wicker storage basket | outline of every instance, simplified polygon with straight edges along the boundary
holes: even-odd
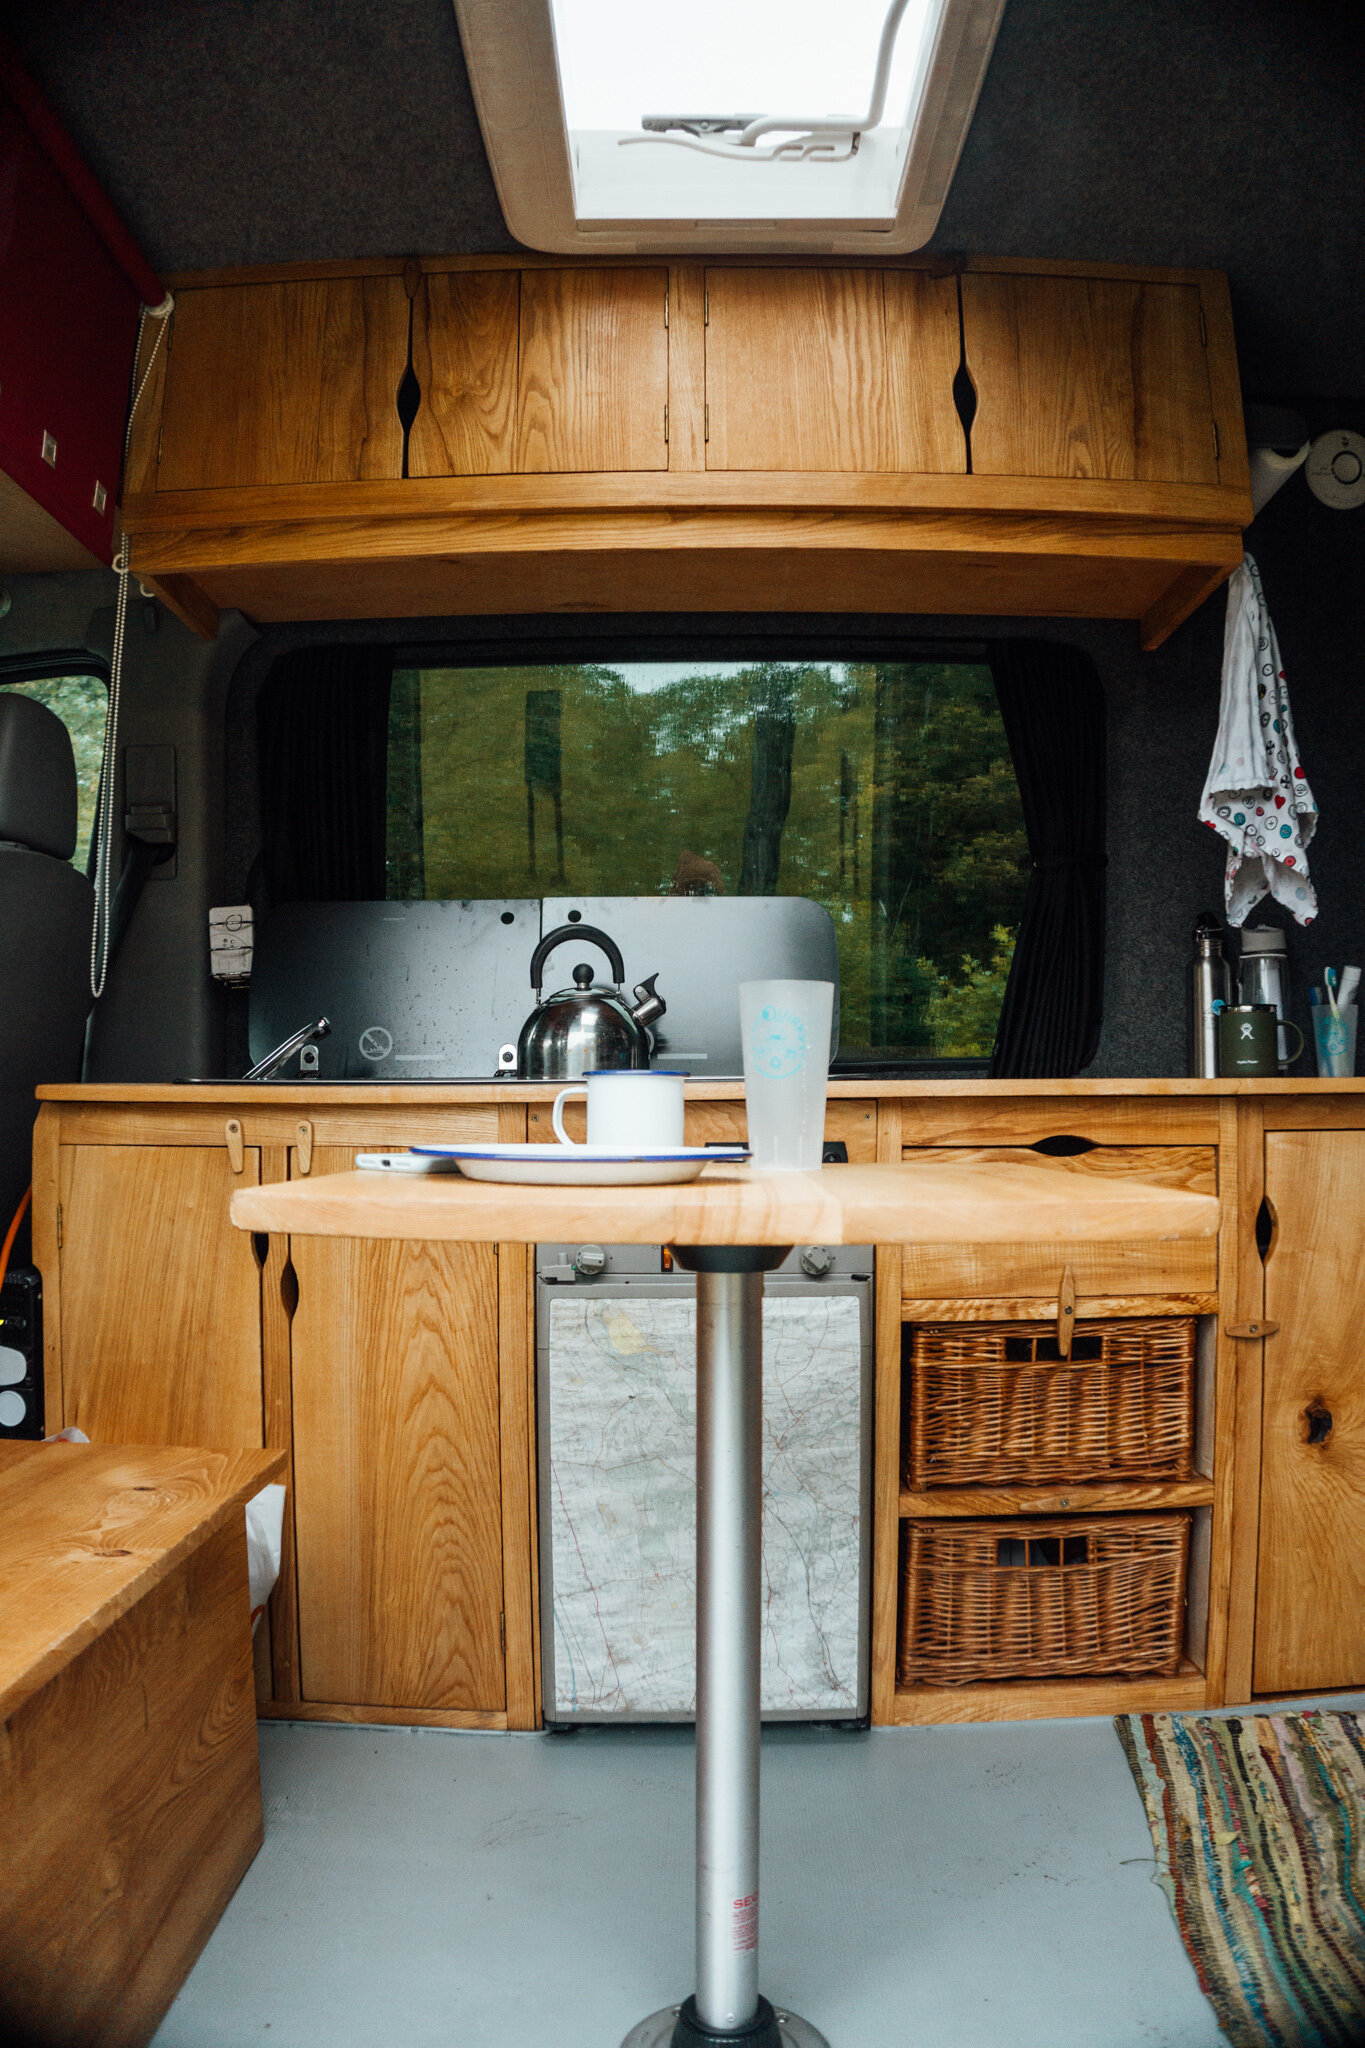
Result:
[[[1157,1318],[1087,1323],[1074,1330],[1070,1360],[1061,1360],[1055,1336],[1044,1323],[924,1324],[914,1328],[910,1348],[909,1428],[904,1480],[913,1488],[1004,1483],[1044,1484],[1105,1478],[1188,1479],[1191,1475],[1194,1318]]]
[[[1155,1515],[1016,1520],[907,1522],[906,1526],[897,1677],[900,1683],[949,1686],[1011,1678],[1049,1678],[1102,1672],[1175,1674],[1181,1657],[1190,1515],[1181,1511]]]

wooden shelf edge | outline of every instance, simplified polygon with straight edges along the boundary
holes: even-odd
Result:
[[[508,1729],[508,1716],[503,1710],[436,1710],[393,1708],[297,1701],[256,1701],[257,1719],[306,1721],[351,1725],[406,1726],[504,1732]]]
[[[1107,1676],[1011,1681],[954,1688],[926,1686],[896,1687],[891,1726],[906,1726],[1037,1718],[1095,1717],[1127,1712],[1195,1711],[1209,1704],[1207,1680],[1199,1667],[1186,1658],[1175,1676]]]
[[[903,1297],[901,1318],[904,1323],[957,1323],[981,1321],[1057,1321],[1057,1303],[1054,1297],[984,1297],[974,1298],[945,1298]],[[1077,1320],[1205,1315],[1218,1313],[1218,1298],[1215,1292],[1077,1297],[1076,1310]]]
[[[900,1519],[980,1518],[1018,1514],[1104,1512],[1190,1508],[1214,1505],[1215,1489],[1212,1478],[1199,1477],[1189,1481],[1087,1482],[1050,1487],[1012,1487],[948,1488],[919,1491],[902,1488],[899,1498]]]

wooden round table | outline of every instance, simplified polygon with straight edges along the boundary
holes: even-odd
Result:
[[[1214,1236],[1220,1215],[1216,1198],[1050,1166],[979,1162],[956,1166],[910,1162],[787,1172],[717,1165],[689,1186],[623,1189],[496,1185],[450,1175],[396,1176],[364,1171],[238,1190],[231,1218],[243,1230],[412,1240],[647,1243],[671,1246],[675,1263],[697,1275],[697,1484],[696,1975],[694,1991],[679,2005],[667,2005],[632,2028],[622,2048],[828,2048],[823,2035],[799,2016],[771,2006],[758,1990],[759,1892],[762,1280],[794,1244],[1120,1241]]]

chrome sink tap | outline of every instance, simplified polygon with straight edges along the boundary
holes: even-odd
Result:
[[[243,1077],[244,1082],[268,1081],[274,1079],[283,1065],[294,1055],[330,1035],[332,1027],[328,1018],[323,1016],[295,1032],[258,1063],[250,1068]]]

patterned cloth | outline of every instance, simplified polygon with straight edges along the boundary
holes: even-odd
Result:
[[[1198,818],[1229,841],[1225,875],[1225,899],[1229,924],[1239,928],[1249,912],[1268,892],[1304,926],[1317,915],[1317,898],[1308,877],[1307,849],[1319,816],[1296,746],[1285,675],[1256,564],[1248,553],[1229,581],[1219,725]]]
[[[1115,1724],[1146,1808],[1157,1859],[1156,1878],[1169,1897],[1182,1938],[1221,2028],[1235,2048],[1360,2048],[1365,2039],[1365,1715],[1312,1711],[1268,1716],[1124,1715]]]

